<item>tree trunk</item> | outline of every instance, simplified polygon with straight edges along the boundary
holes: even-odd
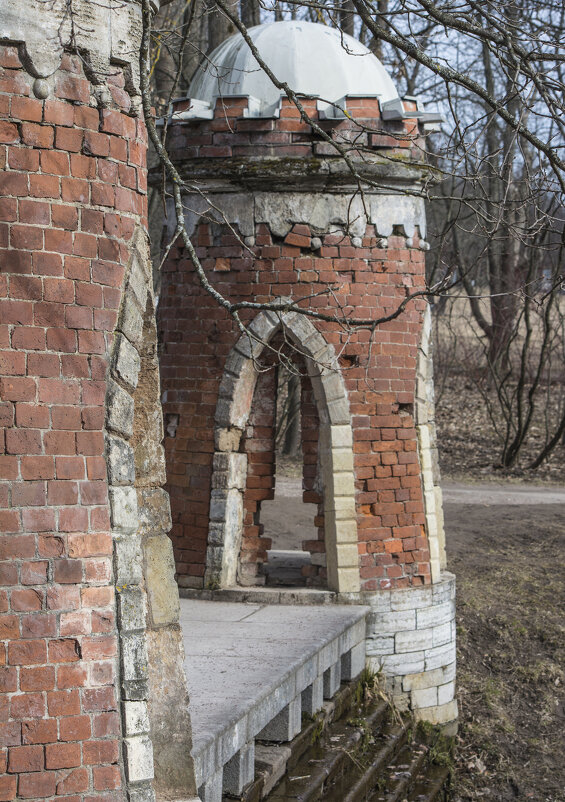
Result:
[[[213,3],[209,5],[208,15],[208,52],[212,52],[215,49],[224,41],[236,32],[235,26],[220,10],[216,4]],[[235,14],[238,10],[238,4],[237,0],[229,0],[229,6]]]
[[[377,27],[382,28],[384,25],[383,18],[388,14],[388,0],[377,0],[377,16],[376,21]],[[374,53],[379,60],[383,61],[384,56],[383,43],[377,34],[374,34],[369,46],[371,51]]]
[[[339,12],[339,26],[343,33],[354,36],[354,24],[355,20],[354,13],[354,8],[352,0],[342,0]]]
[[[241,19],[245,26],[249,28],[260,24],[260,8],[258,0],[241,0]]]
[[[293,374],[289,377],[288,386],[288,421],[282,451],[283,455],[288,456],[296,456],[300,448],[300,435],[301,431],[300,422],[301,400],[301,384],[299,376]]]

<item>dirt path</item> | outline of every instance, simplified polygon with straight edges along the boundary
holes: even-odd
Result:
[[[553,487],[542,487],[525,484],[521,485],[509,484],[487,484],[481,485],[445,482],[442,486],[444,502],[450,504],[468,505],[501,506],[560,504],[565,504],[565,489]]]
[[[317,531],[313,524],[316,508],[314,504],[302,504],[301,499],[301,478],[281,476],[277,477],[276,498],[271,502],[263,502],[261,516],[267,534],[273,538],[273,548],[278,550],[301,549],[301,541],[308,539],[316,539]],[[469,484],[446,482],[443,486],[444,503],[448,505],[471,506],[538,506],[561,504],[565,505],[565,489],[511,484]],[[527,512],[534,520],[539,520],[540,511]],[[447,535],[448,547],[451,535],[449,529]],[[455,513],[455,521],[460,517]]]

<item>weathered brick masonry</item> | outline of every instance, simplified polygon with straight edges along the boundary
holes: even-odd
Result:
[[[429,307],[424,299],[426,226],[422,189],[434,176],[424,157],[426,125],[438,120],[411,97],[401,100],[383,67],[365,47],[334,30],[300,20],[255,27],[248,34],[274,73],[297,91],[309,120],[261,73],[239,34],[224,43],[196,73],[186,98],[174,103],[168,130],[170,154],[183,179],[184,222],[211,286],[232,302],[277,303],[277,309],[241,309],[239,313],[250,334],[245,334],[200,285],[188,253],[175,242],[164,265],[159,311],[163,400],[167,421],[165,442],[178,582],[188,595],[213,596],[214,589],[264,583],[270,542],[261,520],[261,504],[273,497],[276,464],[273,447],[276,377],[264,371],[278,361],[277,351],[298,364],[302,387],[303,500],[317,503],[318,539],[302,542],[312,561],[303,570],[307,585],[324,586],[335,593],[322,598],[367,604],[366,657],[371,669],[383,670],[398,703],[430,721],[451,722],[458,716],[454,693],[455,655],[454,578],[446,572],[441,497],[436,449]],[[350,318],[382,321],[372,329],[348,324]],[[175,207],[169,203],[167,237],[175,234]],[[335,316],[335,322],[297,313],[295,308]],[[246,597],[272,599],[267,591],[244,591]]]
[[[78,56],[64,55],[52,98],[44,101],[32,96],[32,78],[23,71],[16,47],[1,47],[1,83],[2,233],[0,311],[2,422],[1,491],[2,569],[2,637],[8,639],[3,657],[2,681],[7,720],[3,741],[7,772],[1,781],[5,800],[17,795],[34,798],[120,789],[119,746],[120,723],[115,685],[118,647],[104,440],[106,376],[133,233],[145,216],[145,132],[142,122],[127,115],[131,99],[123,90],[124,76],[118,71],[108,79],[118,106],[100,111],[90,105],[92,88]]]
[[[70,800],[152,800],[153,750],[149,732],[153,733],[157,783],[175,785],[189,769],[189,721],[182,736],[185,765],[172,772],[162,751],[161,719],[167,715],[167,693],[172,691],[181,720],[185,679],[172,664],[180,658],[175,610],[176,590],[165,544],[151,564],[153,575],[143,582],[141,568],[156,543],[167,544],[168,503],[160,487],[165,477],[159,449],[161,430],[151,276],[147,258],[146,131],[140,113],[136,76],[141,22],[139,4],[122,4],[113,11],[87,4],[73,6],[80,27],[75,40],[81,54],[65,48],[64,8],[31,2],[15,8],[11,0],[1,0],[0,11],[0,69],[0,501],[0,800],[63,797]],[[161,651],[166,643],[169,659],[152,674],[147,652]],[[170,717],[167,741],[175,730],[175,717]],[[168,691],[157,685],[164,677],[172,682]],[[184,797],[191,796],[191,782],[185,778]]]
[[[342,202],[346,168],[332,144],[321,141],[291,103],[283,98],[279,120],[243,118],[248,99],[224,97],[217,102],[214,119],[173,121],[170,143],[171,154],[183,173],[209,177],[212,171],[239,186],[240,209],[232,199],[233,228],[200,222],[194,233],[197,252],[215,288],[235,302],[254,299],[262,303],[282,297],[301,300],[300,307],[347,316],[376,319],[393,313],[408,293],[424,288],[424,256],[418,229],[406,232],[400,224],[384,238],[371,223],[361,227],[352,210],[348,232],[344,216],[340,231],[335,218],[308,225],[309,196],[304,197],[301,211],[299,191],[293,207],[285,197],[293,184],[304,192],[319,185],[319,194],[333,190]],[[430,565],[414,417],[416,361],[425,301],[416,298],[397,319],[378,326],[373,333],[329,323],[314,323],[336,352],[349,402],[353,440],[356,510],[361,583],[364,590],[430,583]],[[199,285],[187,255],[176,248],[165,265],[160,305],[161,359],[166,414],[180,416],[174,437],[166,438],[174,525],[172,532],[181,584],[198,585],[205,572],[216,409],[226,358],[240,335],[235,325]],[[326,120],[317,114],[316,101],[303,101],[308,114],[342,144],[352,140],[380,164],[421,163],[422,147],[414,120],[384,123],[377,98],[347,98],[347,109],[356,120]],[[260,214],[257,203],[242,226],[250,188],[266,199],[269,184],[272,188]],[[245,498],[262,493],[251,486],[258,448],[252,447]],[[333,187],[328,164],[343,168]],[[274,226],[267,218],[274,211],[279,195],[281,211]],[[261,376],[256,393],[274,396]],[[197,197],[186,198],[188,217],[197,204]],[[264,446],[265,460],[273,468],[272,447]]]

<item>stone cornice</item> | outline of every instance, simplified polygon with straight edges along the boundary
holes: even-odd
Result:
[[[322,191],[355,192],[358,188],[358,180],[342,158],[308,157],[277,157],[267,158],[209,157],[181,160],[175,160],[178,173],[190,184],[196,182],[207,191],[217,191],[224,192],[245,190],[263,191],[292,190],[298,192]],[[423,184],[429,185],[437,182],[436,172],[432,166],[423,162],[417,163],[401,158],[376,158],[353,162],[360,180],[374,182],[374,187],[367,186],[365,191],[388,194],[402,189],[418,193]],[[162,179],[162,174],[157,168],[150,172],[150,183],[155,184]]]
[[[71,49],[80,53],[94,80],[102,84],[112,64],[131,66],[132,89],[138,86],[139,58],[142,24],[140,0],[44,0],[0,0],[0,42],[19,45],[21,58],[28,72],[37,79],[46,79],[59,68],[64,50]],[[159,2],[153,2],[156,10]]]

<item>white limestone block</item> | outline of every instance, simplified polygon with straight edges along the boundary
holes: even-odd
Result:
[[[150,725],[147,707],[147,702],[143,701],[127,701],[123,703],[125,730],[126,736],[141,735],[149,732]]]
[[[437,604],[428,608],[417,610],[417,623],[418,629],[438,626],[454,619],[455,615],[455,605],[454,601],[449,601],[441,604]]]
[[[142,736],[126,737],[124,741],[126,752],[126,768],[129,782],[139,782],[153,779],[154,773],[152,740],[147,736]]]
[[[433,686],[434,687],[423,689],[413,689],[411,694],[412,704],[413,708],[423,708],[437,706],[438,702],[438,694],[437,687]]]
[[[121,534],[126,534],[133,533],[137,530],[138,526],[137,494],[135,488],[131,487],[109,487],[110,510],[112,527],[114,532]]]
[[[456,682],[452,681],[438,687],[438,704],[442,705],[450,702],[453,700],[455,691],[455,683]]]
[[[433,646],[433,628],[419,630],[412,632],[398,632],[395,636],[395,652],[399,654],[412,652],[426,649]]]

